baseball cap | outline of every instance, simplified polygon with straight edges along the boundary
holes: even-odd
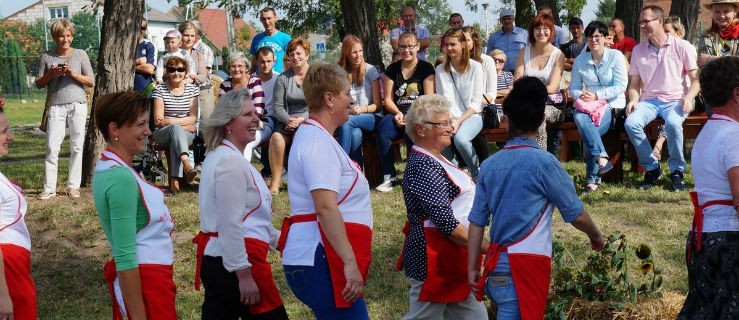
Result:
[[[569,20],[569,25],[584,25],[582,20],[581,19],[577,17],[574,17]]]
[[[501,10],[499,17],[513,16],[515,15],[514,10],[505,8]]]
[[[174,30],[169,30],[166,34],[164,38],[177,38],[181,39],[182,37],[180,32],[176,30],[172,29]]]

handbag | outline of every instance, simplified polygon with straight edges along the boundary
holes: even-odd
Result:
[[[563,110],[565,109],[567,105],[567,101],[564,89],[560,89],[558,92],[551,94],[548,95],[546,104],[549,105],[556,107],[558,109]]]
[[[47,127],[49,114],[49,110],[55,98],[61,83],[61,77],[57,77],[53,83],[53,89],[49,86],[50,93],[47,97],[45,104],[44,110],[42,116],[41,122],[39,126],[39,130],[43,132],[47,132]],[[74,55],[74,51],[71,56],[66,59],[65,64],[68,64],[71,59]]]
[[[481,114],[483,122],[483,129],[495,129],[500,127],[500,119],[498,115],[498,110],[500,109],[500,105],[492,103],[490,103],[487,97],[483,96],[487,104],[482,108]]]

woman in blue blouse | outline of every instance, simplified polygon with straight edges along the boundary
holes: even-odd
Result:
[[[486,310],[483,304],[475,300],[466,279],[467,233],[468,217],[475,192],[475,187],[470,176],[443,157],[440,153],[451,144],[454,124],[450,114],[451,102],[439,95],[425,95],[413,102],[405,117],[407,135],[415,142],[408,154],[408,161],[402,184],[402,189],[407,209],[408,223],[405,230],[407,235],[397,267],[405,269],[406,276],[411,280],[409,313],[402,319],[426,319],[443,317],[447,319],[487,319]],[[485,240],[481,245],[484,251],[488,244]],[[475,252],[480,252],[480,241]]]
[[[474,202],[469,216],[468,255],[468,280],[477,292],[480,300],[483,292],[498,305],[497,319],[543,319],[548,295],[551,267],[551,226],[554,208],[558,209],[564,221],[587,234],[593,249],[600,250],[604,247],[604,238],[587,213],[576,193],[572,181],[555,156],[541,149],[536,141],[538,128],[544,120],[544,113],[547,94],[545,85],[535,77],[524,77],[516,82],[503,104],[504,111],[508,119],[510,138],[504,148],[484,161],[480,170]],[[490,225],[490,243],[482,276],[478,267],[480,243],[484,243],[483,232],[486,225]]]
[[[609,130],[613,115],[611,109],[623,109],[625,105],[625,91],[627,84],[627,67],[622,53],[618,50],[606,48],[604,44],[605,37],[609,33],[606,25],[599,21],[592,21],[585,30],[589,52],[584,52],[577,57],[573,65],[569,90],[572,97],[576,99],[575,106],[574,120],[587,150],[585,154],[586,170],[586,181],[585,192],[591,192],[596,190],[601,182],[600,176],[612,169],[613,165],[608,161],[608,157],[600,137]]]

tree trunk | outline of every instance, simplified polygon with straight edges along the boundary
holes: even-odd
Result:
[[[560,21],[559,12],[559,1],[557,0],[534,0],[535,5],[536,9],[542,6],[546,6],[552,9],[552,11],[556,25],[562,25]]]
[[[670,16],[679,16],[685,28],[685,39],[692,42],[695,37],[696,23],[701,5],[700,0],[673,0],[670,9]]]
[[[638,22],[641,9],[643,5],[643,0],[617,0],[616,5],[615,18],[621,19],[624,23],[625,35],[634,38],[639,42],[640,36],[640,32]]]
[[[373,65],[378,66],[380,70],[384,70],[384,63],[383,65],[376,24],[376,8],[374,0],[340,0],[341,9],[344,19],[344,26],[343,30],[348,34],[356,35],[362,42],[367,56],[367,62]],[[342,38],[345,34],[341,34]]]
[[[95,103],[98,97],[110,93],[132,89],[133,85],[135,53],[140,23],[144,10],[144,0],[118,0],[116,1],[105,1],[103,10],[104,14],[102,24],[101,39],[94,93],[91,106],[91,115],[88,122],[83,153],[82,186],[87,186],[96,162],[105,145],[102,136],[96,128],[94,119]]]
[[[531,5],[531,0],[515,0],[516,7],[515,14],[515,25],[520,28],[527,29],[528,25],[532,20],[534,16],[534,12]]]

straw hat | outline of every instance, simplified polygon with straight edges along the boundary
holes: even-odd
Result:
[[[704,3],[703,5],[705,8],[710,10],[714,4],[733,4],[735,8],[739,8],[739,0],[711,0],[710,3]]]

